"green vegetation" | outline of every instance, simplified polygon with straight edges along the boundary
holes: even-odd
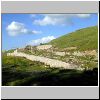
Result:
[[[14,52],[15,49],[10,49],[12,50],[8,50],[3,53],[10,53]]]
[[[48,43],[47,44],[52,44],[53,47],[51,49],[47,50],[38,50],[35,45],[34,47],[33,47],[29,45],[24,48],[20,49],[18,49],[18,52],[23,52],[27,54],[38,56],[48,57],[48,58],[60,60],[78,66],[79,70],[73,69],[52,68],[51,68],[43,63],[35,61],[31,61],[25,58],[11,56],[7,56],[7,53],[11,53],[15,50],[14,49],[2,52],[2,85],[5,86],[97,86],[98,84],[98,58],[97,53],[96,55],[98,48],[98,27],[96,26],[92,27],[90,27],[78,30],[69,34],[63,36],[59,38],[55,39]],[[90,51],[96,50],[96,53],[93,54],[95,55],[81,55],[83,53],[85,53],[82,51]],[[65,55],[63,56],[57,55],[54,53],[59,51],[60,52],[65,52]],[[75,49],[68,49],[67,47],[78,47]],[[78,54],[74,55],[73,52],[74,54],[77,50],[80,53],[80,55]],[[41,44],[41,45],[45,45],[46,44]]]
[[[26,72],[24,71],[33,71],[31,70],[38,71],[42,71],[43,70],[44,71],[48,69],[49,68],[45,67],[45,65],[43,63],[35,61],[31,61],[27,59],[18,57],[6,56],[6,54],[3,54],[2,61],[3,65],[2,66],[3,69],[7,68],[11,68],[9,69],[11,70],[15,71],[14,70]]]
[[[96,26],[92,27],[90,27],[78,30],[69,34],[65,35],[51,41],[49,44],[51,44],[55,47],[62,48],[73,47],[77,47],[79,51],[80,50],[91,50],[99,48],[98,47],[98,27]]]
[[[48,57],[49,58],[58,60],[69,63],[72,63],[83,68],[90,69],[96,68],[98,65],[98,59],[97,61],[96,56],[87,55],[83,56],[76,56],[71,54],[69,55],[65,54],[65,56],[62,56],[56,55],[52,52],[51,52],[44,50],[33,50],[32,52],[29,50],[23,50],[24,53],[33,55],[38,56]]]
[[[2,85],[5,86],[97,86],[98,84],[98,70],[99,69],[95,68],[92,70],[84,71],[64,69],[53,68],[49,68],[49,66],[45,67],[46,66],[42,63],[34,61],[31,61],[24,58],[16,57],[9,57],[5,55],[7,54],[3,54],[2,57]]]

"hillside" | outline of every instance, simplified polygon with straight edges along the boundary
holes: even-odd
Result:
[[[44,44],[36,46],[27,45],[25,48],[20,48],[12,49],[7,51],[3,51],[2,54],[2,85],[5,86],[97,86],[98,84],[98,54],[97,50],[98,46],[98,30],[97,26],[93,26],[95,27],[92,27],[81,29],[63,36],[51,41],[51,42]]]
[[[72,69],[62,69],[46,67],[45,66],[43,63],[35,61],[31,61],[24,58],[8,56],[5,55],[7,54],[3,54],[2,63],[2,85],[5,86],[97,86],[98,84],[98,70],[99,69],[95,68],[92,70],[84,70],[84,71]]]
[[[56,47],[61,48],[73,47],[77,47],[78,50],[91,50],[99,48],[98,47],[98,27],[96,26],[92,26],[94,27],[90,27],[82,29],[76,31],[65,35],[51,41],[49,44],[51,44]]]

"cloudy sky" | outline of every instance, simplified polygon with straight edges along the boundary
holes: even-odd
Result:
[[[39,45],[41,43],[46,43],[52,40],[65,34],[67,34],[76,30],[83,28],[97,25],[98,21],[98,17],[97,14],[2,14],[2,49],[4,50],[8,50],[10,49],[19,47],[23,47],[27,45]]]

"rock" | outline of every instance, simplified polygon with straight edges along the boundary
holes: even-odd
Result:
[[[65,56],[65,52],[54,52],[55,55],[64,56]]]
[[[42,45],[35,47],[39,50],[46,50],[52,48],[52,45]]]
[[[87,55],[96,56],[97,54],[96,50],[91,50],[89,51],[85,51],[85,55]]]
[[[72,53],[72,55],[77,56],[84,56],[84,53],[83,52],[75,51],[76,52]]]
[[[10,56],[15,56],[24,57],[30,60],[34,61],[38,61],[44,63],[45,65],[49,65],[51,67],[61,68],[68,69],[73,69],[77,68],[77,66],[72,64],[67,63],[59,60],[52,59],[44,57],[36,56],[23,53],[14,51],[13,53],[10,53]]]

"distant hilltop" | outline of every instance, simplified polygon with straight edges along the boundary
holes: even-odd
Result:
[[[72,47],[77,47],[78,50],[91,50],[98,49],[98,26],[93,26],[91,27],[80,29],[76,31],[62,36],[56,39],[55,39],[48,43],[49,44],[53,45],[55,47],[60,48],[58,49]]]

